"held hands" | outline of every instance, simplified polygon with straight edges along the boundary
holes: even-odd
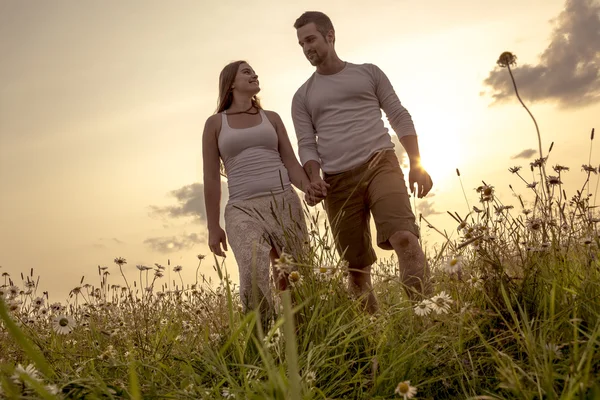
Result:
[[[411,193],[415,194],[418,198],[422,198],[426,196],[430,191],[433,185],[432,179],[422,166],[419,164],[415,165],[411,165],[409,173],[409,185]]]
[[[220,226],[209,230],[209,247],[212,252],[217,256],[226,257],[224,251],[227,251],[227,244],[225,232]]]
[[[327,195],[327,191],[330,185],[325,182],[322,178],[318,178],[310,183],[305,194],[305,200],[309,206],[314,206],[323,200]]]

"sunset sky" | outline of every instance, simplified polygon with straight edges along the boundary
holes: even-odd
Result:
[[[246,59],[260,76],[262,106],[280,113],[296,148],[290,112],[292,95],[314,70],[301,52],[292,23],[305,10],[319,10],[329,14],[336,30],[336,49],[342,61],[375,63],[386,73],[415,123],[424,162],[434,180],[434,192],[416,204],[430,222],[442,229],[453,230],[456,224],[445,211],[469,212],[455,170],[459,168],[470,206],[477,205],[476,187],[483,181],[494,186],[503,203],[518,205],[507,185],[527,196],[526,186],[507,170],[517,164],[527,168],[538,152],[534,124],[516,98],[505,69],[498,68],[495,63],[502,51],[511,51],[519,57],[514,71],[520,92],[539,122],[545,152],[554,141],[548,165],[562,164],[571,167],[565,178],[565,190],[571,194],[585,181],[580,165],[588,163],[591,128],[600,128],[600,4],[591,0],[507,0],[500,2],[468,0],[274,1],[54,1],[0,0],[0,266],[20,284],[19,274],[33,267],[40,278],[40,290],[48,290],[53,301],[62,301],[84,274],[88,283],[99,284],[97,265],[109,266],[110,283],[123,283],[113,259],[124,256],[128,276],[137,277],[136,264],[182,265],[184,281],[193,282],[198,254],[208,254],[202,182],[201,136],[204,122],[216,109],[218,75],[223,66],[236,59]],[[441,238],[424,227],[423,240],[431,245]],[[237,267],[230,250],[226,263],[237,281]],[[214,277],[209,257],[200,270]],[[598,144],[592,150],[592,165],[599,164]],[[392,254],[380,251],[381,258]]]

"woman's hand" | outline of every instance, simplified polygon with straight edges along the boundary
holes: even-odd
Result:
[[[217,256],[226,257],[225,251],[227,251],[227,247],[226,234],[224,230],[219,226],[209,230],[209,247],[212,252]]]

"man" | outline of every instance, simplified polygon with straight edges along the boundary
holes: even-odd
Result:
[[[419,234],[402,171],[393,150],[394,146],[382,119],[382,108],[408,155],[410,162],[409,184],[411,192],[422,198],[432,189],[432,180],[421,164],[417,138],[411,116],[401,104],[386,75],[374,64],[358,65],[342,61],[335,52],[335,33],[331,20],[322,12],[306,12],[294,23],[299,43],[307,59],[317,70],[298,90],[293,98],[292,115],[298,141],[300,160],[311,181],[306,201],[313,206],[323,199],[338,251],[349,264],[349,288],[351,293],[361,297],[368,312],[377,311],[377,303],[371,288],[371,266],[377,259],[371,240],[369,221],[372,213],[377,230],[377,245],[384,249],[396,251],[401,269],[401,277],[408,295],[412,300],[425,291],[426,261],[418,240]]]

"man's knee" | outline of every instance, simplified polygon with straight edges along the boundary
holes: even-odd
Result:
[[[389,241],[394,249],[401,248],[407,248],[414,245],[418,245],[418,239],[412,232],[408,231],[397,231],[390,237]]]

